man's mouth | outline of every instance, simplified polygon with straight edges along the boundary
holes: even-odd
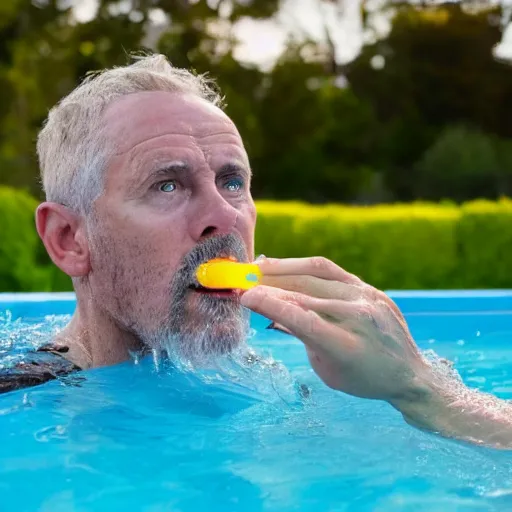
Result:
[[[192,285],[188,287],[193,292],[220,298],[231,299],[238,298],[242,290],[234,289],[219,289],[207,288],[200,285]]]

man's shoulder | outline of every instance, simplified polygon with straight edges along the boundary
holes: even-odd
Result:
[[[23,360],[11,367],[5,368],[0,370],[0,394],[12,391],[35,386],[42,384],[46,382],[64,377],[80,370],[80,368],[65,358],[64,354],[68,351],[68,347],[53,345],[46,345],[42,347],[26,354]]]

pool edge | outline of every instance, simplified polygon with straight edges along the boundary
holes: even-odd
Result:
[[[434,314],[438,313],[451,314],[465,314],[482,312],[487,313],[512,314],[512,289],[491,289],[489,290],[387,290],[386,294],[393,300],[404,314]],[[2,292],[0,296],[0,311],[10,311],[13,318],[32,316],[36,307],[39,315],[71,314],[74,310],[76,298],[74,292],[24,292],[20,293]]]

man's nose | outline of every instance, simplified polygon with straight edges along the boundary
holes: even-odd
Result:
[[[238,212],[217,190],[204,194],[201,198],[197,198],[195,206],[191,211],[190,226],[191,234],[194,240],[198,241],[206,237],[232,233],[237,220]]]

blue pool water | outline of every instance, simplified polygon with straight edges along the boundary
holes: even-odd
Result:
[[[165,367],[156,368],[151,359],[89,371],[67,382],[53,382],[34,388],[0,395],[0,511],[165,511],[182,512],[211,511],[392,512],[512,511],[512,453],[471,446],[420,432],[405,424],[400,415],[387,404],[353,398],[326,388],[311,371],[302,344],[290,336],[265,329],[264,318],[253,316],[253,347],[267,358],[249,370],[234,366],[196,376]],[[512,400],[512,292],[444,293],[390,293],[405,314],[418,345],[452,361],[466,384]],[[39,344],[66,322],[74,306],[73,295],[5,295],[0,295],[0,365],[10,364],[31,344]]]

